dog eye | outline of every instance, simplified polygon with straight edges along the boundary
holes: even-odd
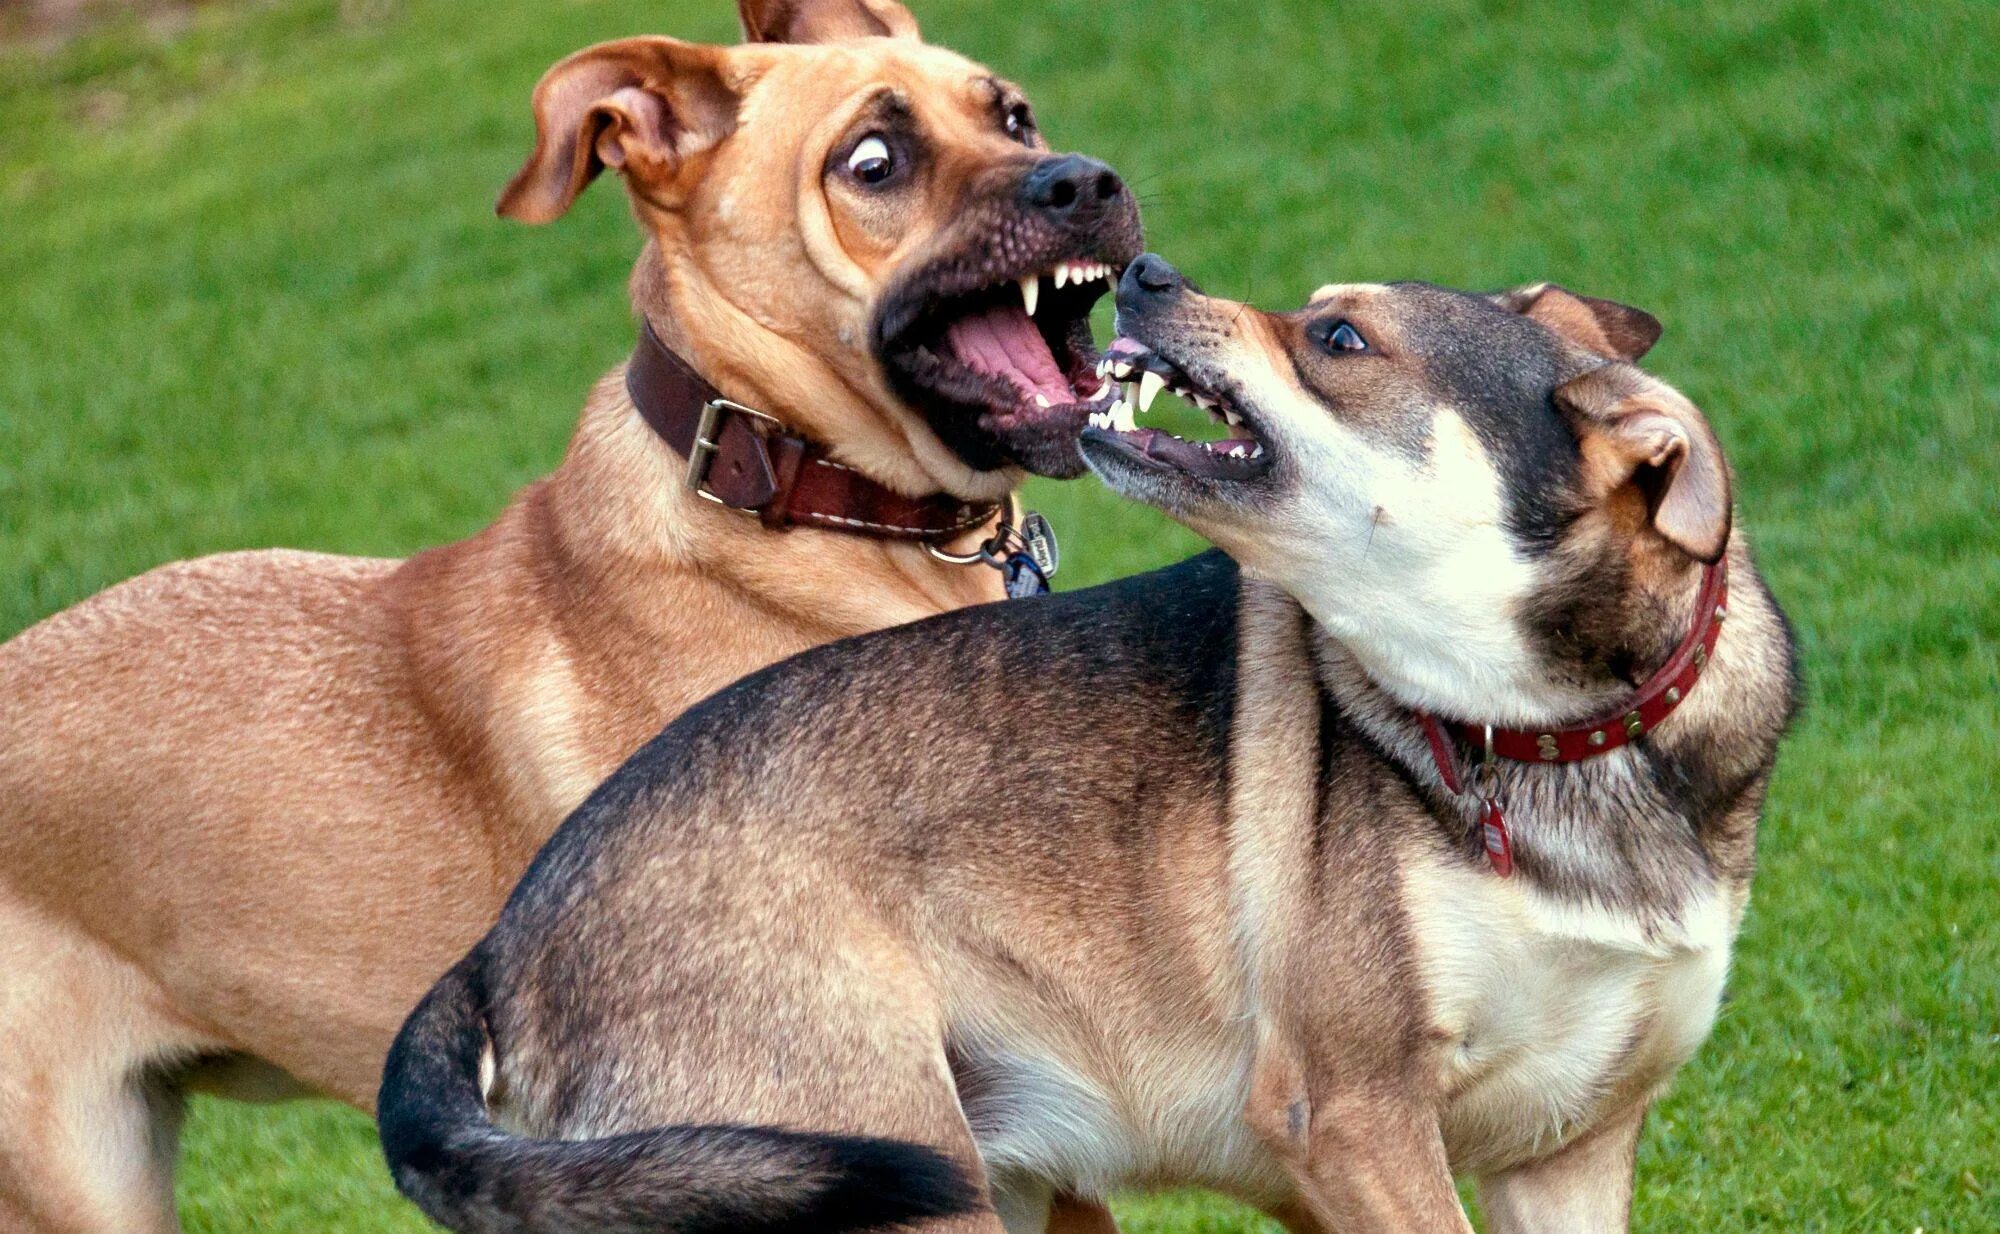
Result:
[[[1016,103],[1007,109],[1004,124],[1007,134],[1024,145],[1031,144],[1035,128],[1031,113],[1026,103]]]
[[[858,179],[867,184],[878,184],[887,179],[895,169],[894,160],[884,140],[878,136],[869,136],[859,143],[850,155],[847,164],[849,171]]]
[[[1368,345],[1358,331],[1348,322],[1340,320],[1324,337],[1324,347],[1330,351],[1364,351],[1368,349]]]

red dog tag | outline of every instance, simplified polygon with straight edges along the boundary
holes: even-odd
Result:
[[[1487,798],[1482,801],[1481,830],[1484,847],[1495,874],[1503,878],[1510,876],[1513,869],[1511,842],[1498,798]]]

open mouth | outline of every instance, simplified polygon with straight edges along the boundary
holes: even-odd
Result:
[[[1226,381],[1197,379],[1161,353],[1123,336],[1107,346],[1098,369],[1103,376],[1119,383],[1119,391],[1107,407],[1090,411],[1085,438],[1112,446],[1127,460],[1148,469],[1169,471],[1214,481],[1246,481],[1267,471],[1273,459],[1251,416],[1246,413]],[[1137,417],[1150,413],[1159,393],[1172,393],[1205,413],[1218,432],[1207,436],[1136,424]]]
[[[1088,415],[1109,408],[1115,396],[1114,384],[1100,372],[1088,321],[1091,308],[1111,287],[1123,266],[1077,255],[1039,263],[996,277],[939,280],[940,285],[925,293],[906,293],[886,308],[878,325],[879,353],[903,396],[930,413],[933,426],[953,449],[974,466],[989,467],[1017,462],[1045,475],[1070,476],[1082,469],[1074,445]]]

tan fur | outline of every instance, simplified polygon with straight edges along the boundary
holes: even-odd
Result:
[[[1001,597],[995,571],[939,563],[921,547],[802,529],[779,535],[685,492],[682,461],[633,412],[618,369],[593,389],[561,467],[521,492],[484,532],[398,563],[281,550],[232,554],[165,566],[46,619],[0,651],[0,1230],[172,1230],[170,1167],[181,1084],[265,1095],[287,1081],[369,1107],[388,1043],[416,997],[489,925],[518,874],[565,813],[665,721],[733,678],[814,644]],[[774,411],[850,465],[899,491],[993,498],[1018,483],[1018,470],[972,472],[887,390],[866,346],[869,298],[952,217],[956,179],[1020,148],[992,129],[989,74],[949,52],[920,45],[901,6],[868,0],[861,7],[905,38],[819,47],[700,48],[655,38],[573,56],[536,93],[544,146],[590,110],[603,130],[553,172],[531,159],[508,202],[534,219],[557,215],[602,159],[625,169],[647,245],[631,283],[636,309],[731,398]],[[862,103],[883,88],[899,91],[951,157],[936,191],[893,218],[831,200],[816,187],[827,145]],[[750,140],[693,148],[689,117],[727,113]],[[782,6],[818,38],[853,16],[830,0]],[[560,173],[562,184],[527,208],[517,186]],[[674,108],[680,149],[660,149],[662,106]],[[774,5],[745,5],[745,23],[760,32]]]

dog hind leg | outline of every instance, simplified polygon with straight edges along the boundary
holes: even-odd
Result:
[[[185,1035],[158,1021],[155,1009],[162,1001],[148,979],[84,935],[27,908],[0,886],[0,1135],[0,1234],[171,1234],[179,1229],[174,1207],[173,1169],[185,1099],[159,1063],[173,1063],[190,1047],[174,1040]]]

